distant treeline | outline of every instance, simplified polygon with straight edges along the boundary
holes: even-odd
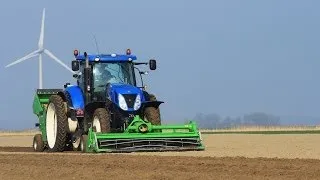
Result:
[[[241,126],[271,126],[280,125],[280,117],[279,117],[269,114],[261,112],[254,112],[254,113],[243,115],[245,116],[239,117],[222,117],[219,115],[214,113],[205,115],[206,114],[199,113],[193,118],[197,123],[200,128],[208,129],[212,129],[229,128]]]

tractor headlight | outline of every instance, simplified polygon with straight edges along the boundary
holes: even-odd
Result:
[[[124,97],[122,96],[124,95],[118,94],[119,105],[121,109],[126,110],[128,110],[128,108]]]
[[[138,110],[141,106],[141,99],[139,93],[136,97],[134,106],[134,110]]]

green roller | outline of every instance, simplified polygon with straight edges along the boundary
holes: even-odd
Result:
[[[135,116],[133,120],[123,133],[100,133],[94,132],[92,128],[89,129],[88,135],[82,136],[83,140],[82,140],[85,152],[135,152],[144,151],[142,152],[151,151],[168,151],[201,150],[205,150],[201,137],[201,133],[198,131],[196,123],[192,121],[188,124],[182,125],[153,125],[150,123],[143,121],[139,116]]]

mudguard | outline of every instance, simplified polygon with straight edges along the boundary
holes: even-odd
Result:
[[[157,108],[161,105],[159,104],[165,103],[162,101],[146,101],[142,103],[142,108],[150,107],[154,107]]]
[[[65,88],[64,94],[66,95],[66,99],[68,100],[69,106],[72,106],[69,108],[78,109],[84,109],[84,100],[83,93],[80,87],[76,85],[69,85],[69,86]]]

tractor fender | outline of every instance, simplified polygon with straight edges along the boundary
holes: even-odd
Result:
[[[143,102],[142,105],[143,108],[149,107],[153,107],[157,108],[161,105],[160,104],[165,103],[162,101],[158,101],[155,96],[154,94],[151,94],[146,91],[143,91],[144,96],[146,100],[146,101]]]
[[[71,85],[67,86],[63,92],[62,91],[58,92],[58,95],[62,97],[65,103],[67,116],[68,118],[68,124],[67,131],[70,133],[74,133],[76,130],[78,126],[78,120],[76,116],[76,110],[82,110],[83,112],[84,106],[84,101],[82,91],[80,88],[80,87],[72,85],[70,86]]]
[[[157,108],[161,105],[159,104],[165,103],[162,101],[146,101],[142,103],[143,108],[149,107],[153,107]]]
[[[64,93],[66,100],[68,103],[69,108],[76,109],[84,109],[84,102],[83,93],[80,87],[75,85],[71,85],[71,86],[66,87]]]

